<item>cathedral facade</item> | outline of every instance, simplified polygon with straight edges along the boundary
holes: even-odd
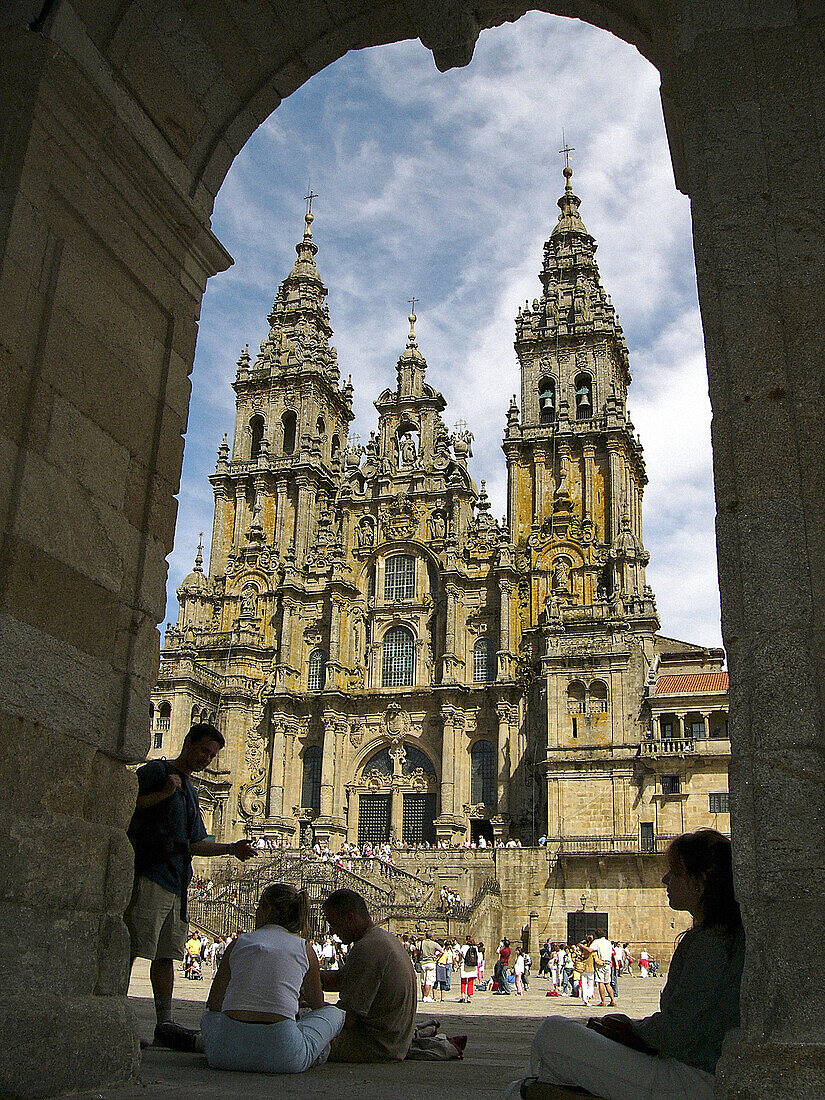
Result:
[[[507,517],[495,520],[485,489],[471,477],[472,435],[462,424],[451,432],[444,419],[446,400],[430,382],[411,313],[409,336],[397,363],[395,384],[374,401],[379,419],[364,448],[350,440],[353,384],[341,381],[309,213],[294,267],[279,288],[257,358],[241,353],[234,384],[237,408],[233,438],[222,442],[212,482],[215,504],[208,573],[199,547],[195,568],[179,588],[179,619],[167,629],[152,707],[153,755],[174,756],[192,720],[213,719],[226,735],[226,747],[199,783],[210,830],[221,840],[244,834],[297,842],[488,841],[546,842],[562,859],[658,851],[660,839],[707,822],[727,830],[727,695],[720,652],[661,637],[642,536],[642,506],[646,477],[642,449],[628,414],[629,355],[615,311],[600,281],[593,238],[584,226],[567,167],[558,222],[544,248],[540,296],[517,312],[515,345],[522,391],[506,411]],[[679,707],[656,687],[666,679]],[[708,805],[726,810],[709,820]]]

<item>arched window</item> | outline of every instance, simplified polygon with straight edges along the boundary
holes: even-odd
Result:
[[[171,711],[171,703],[167,701],[163,701],[159,706],[157,724],[159,728],[166,730],[170,729]]]
[[[331,444],[331,460],[334,465],[339,455],[340,449],[340,440],[337,433],[332,435]]]
[[[154,723],[154,712],[155,714],[154,704],[150,702],[149,707],[150,726]]]
[[[407,555],[394,555],[385,561],[385,588],[384,597],[386,602],[392,603],[398,600],[411,599],[415,597],[415,557]]]
[[[543,423],[551,423],[555,421],[556,415],[556,390],[554,378],[549,377],[543,377],[539,383],[539,401],[540,421]]]
[[[297,420],[295,412],[291,410],[286,410],[281,417],[283,429],[283,451],[285,455],[289,455],[293,454],[295,450],[296,438]]]
[[[320,811],[320,798],[322,751],[319,746],[310,746],[304,751],[302,790],[301,803],[302,807],[313,809],[316,813]]]
[[[309,657],[308,680],[308,691],[323,691],[325,682],[327,654],[322,648],[316,648],[311,653]]]
[[[402,766],[402,775],[410,775],[419,770],[430,776],[435,777],[436,773],[435,768],[428,756],[421,750],[415,746],[405,742],[404,747],[405,757]]]
[[[202,721],[199,711],[196,705],[192,707],[190,718],[191,724],[195,724]]]
[[[591,703],[591,709],[593,713],[606,713],[608,709],[607,701],[608,697],[608,691],[607,686],[602,680],[595,680],[590,685],[589,692]]]
[[[576,376],[574,384],[576,411],[576,420],[589,419],[593,414],[593,401],[592,380],[589,374],[581,373]]]
[[[480,803],[490,806],[494,806],[496,802],[495,763],[495,751],[491,741],[481,739],[475,742],[471,750],[471,802],[476,804]]]
[[[496,651],[493,641],[488,638],[479,638],[473,647],[473,682],[478,683],[489,682],[496,679]]]
[[[264,430],[264,421],[263,417],[259,415],[254,415],[250,421],[249,425],[252,438],[250,455],[251,461],[256,462],[259,456]]]
[[[326,427],[324,419],[322,416],[319,416],[316,423],[316,432],[318,436],[322,437],[325,435]]]
[[[414,682],[415,656],[415,640],[411,631],[403,626],[396,626],[387,631],[383,638],[382,687],[411,686]]]
[[[584,714],[586,711],[586,690],[584,684],[580,681],[574,681],[569,684],[567,691],[568,712],[572,714]]]
[[[383,775],[392,776],[394,771],[392,758],[390,757],[389,748],[385,747],[374,754],[364,766],[363,771],[364,775],[373,772],[377,772]]]

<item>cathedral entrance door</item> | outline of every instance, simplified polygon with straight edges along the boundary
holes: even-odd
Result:
[[[361,794],[359,804],[358,833],[358,843],[383,843],[389,841],[390,835],[391,811],[391,794]]]
[[[470,823],[471,827],[471,842],[477,845],[481,837],[483,837],[488,847],[493,848],[495,839],[492,826],[489,821],[482,819],[472,819]]]
[[[436,793],[404,793],[403,798],[403,812],[402,839],[405,844],[434,843],[435,839]]]
[[[604,930],[605,934],[609,936],[609,928],[608,913],[602,913],[580,910],[573,912],[568,912],[567,919],[568,930],[567,935],[567,941],[569,945],[580,943],[589,932],[595,936],[599,929]]]

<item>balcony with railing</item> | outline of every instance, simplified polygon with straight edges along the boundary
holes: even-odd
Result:
[[[695,749],[695,742],[693,738],[661,738],[647,740],[641,743],[640,750],[640,755],[644,757],[671,756],[682,756],[694,753]]]
[[[677,834],[660,834],[652,837],[636,835],[588,836],[577,836],[558,838],[548,841],[547,848],[552,852],[557,846],[559,858],[574,858],[598,856],[653,855],[664,853]]]

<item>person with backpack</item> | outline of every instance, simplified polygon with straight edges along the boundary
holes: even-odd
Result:
[[[478,973],[479,956],[477,947],[472,936],[468,935],[464,944],[461,948],[461,970],[460,974],[461,986],[461,992],[460,1001],[464,1003],[470,1003],[474,990],[474,983]]]

